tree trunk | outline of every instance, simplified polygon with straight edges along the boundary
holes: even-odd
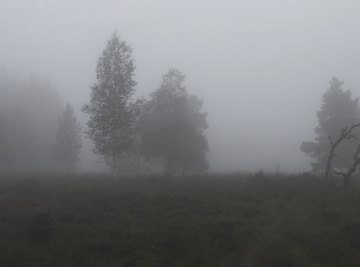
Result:
[[[356,138],[356,135],[351,134],[354,129],[358,127],[360,127],[360,123],[358,123],[350,126],[349,128],[347,127],[341,130],[341,133],[338,139],[334,142],[333,141],[330,135],[328,138],[331,146],[331,148],[329,154],[327,163],[324,175],[324,179],[326,183],[327,182],[331,167],[331,162],[333,158],[335,155],[335,150],[336,148],[343,140],[348,139]],[[360,151],[360,147],[359,145],[356,153],[355,162],[357,161],[357,156],[359,155]],[[351,178],[350,177],[356,169],[356,165],[354,171],[353,169],[349,176],[347,179]],[[347,174],[343,174],[345,178]],[[352,168],[347,172],[349,173]]]

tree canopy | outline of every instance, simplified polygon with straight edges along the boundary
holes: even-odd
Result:
[[[141,117],[138,124],[141,137],[141,153],[146,156],[158,159],[162,162],[166,176],[178,173],[196,173],[204,171],[209,167],[205,156],[208,151],[208,144],[203,131],[208,127],[206,120],[206,113],[201,111],[203,101],[192,95],[188,94],[183,83],[185,76],[179,71],[171,68],[163,77],[159,87],[156,91],[152,93],[149,100],[143,103],[142,108]]]

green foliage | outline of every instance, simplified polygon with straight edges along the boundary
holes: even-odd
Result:
[[[334,141],[340,136],[341,130],[354,124],[359,122],[360,116],[360,112],[358,104],[359,100],[358,98],[352,99],[350,90],[342,90],[343,82],[334,77],[330,82],[330,88],[325,92],[320,109],[317,114],[318,120],[318,125],[315,129],[316,137],[314,142],[303,142],[300,149],[314,159],[313,163],[312,163],[314,171],[324,170],[330,149],[329,136]],[[351,154],[355,152],[354,149],[356,146],[357,140],[353,139],[354,140],[345,140],[338,147],[336,152],[337,156],[333,161],[333,167],[342,168],[349,168],[353,160]]]
[[[201,112],[203,102],[195,96],[188,94],[183,84],[185,76],[175,69],[171,69],[163,77],[159,89],[151,94],[151,98],[143,103],[138,127],[141,138],[141,151],[145,156],[157,158],[161,160],[165,170],[165,174],[169,175],[180,172],[184,174],[204,172],[208,167],[206,156],[208,150],[208,144],[203,131],[208,127],[206,120],[206,113]]]
[[[294,266],[333,267],[338,266],[357,267],[360,263],[360,215],[358,211],[360,200],[360,185],[357,181],[348,187],[339,187],[329,183],[325,188],[323,183],[311,176],[273,177],[264,174],[262,179],[238,176],[184,177],[172,180],[155,177],[143,177],[115,180],[105,176],[39,177],[11,177],[0,179],[0,266],[196,266],[255,266]]]
[[[83,111],[91,116],[87,124],[88,128],[87,134],[95,144],[95,148],[94,152],[105,156],[106,160],[110,158],[108,162],[115,173],[116,169],[116,158],[122,153],[130,149],[133,141],[133,125],[135,110],[135,105],[131,103],[131,99],[136,83],[133,78],[135,67],[133,61],[131,47],[123,41],[121,41],[119,35],[115,32],[113,36],[107,43],[106,47],[98,60],[96,68],[96,74],[97,82],[91,88],[91,96],[90,103],[84,106]]]

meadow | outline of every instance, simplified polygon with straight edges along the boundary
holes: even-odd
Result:
[[[67,266],[221,266],[235,266],[258,267],[275,266],[324,267],[337,266],[360,267],[360,184],[355,177],[349,186],[338,186],[336,180],[326,184],[319,178],[308,175],[248,175],[244,174],[165,178],[161,177],[137,177],[116,179],[102,174],[80,175],[27,175],[3,176],[0,180],[0,266]]]

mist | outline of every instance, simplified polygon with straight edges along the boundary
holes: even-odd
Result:
[[[95,66],[107,42],[115,30],[132,48],[135,61],[135,98],[147,97],[158,88],[163,74],[170,68],[176,68],[186,75],[185,84],[188,92],[204,100],[202,110],[207,113],[208,127],[205,132],[209,145],[208,159],[211,172],[256,171],[260,169],[272,172],[277,164],[282,171],[299,172],[311,170],[310,159],[299,148],[302,141],[314,139],[314,129],[317,124],[316,113],[320,107],[322,96],[329,86],[329,81],[334,75],[345,81],[344,88],[350,89],[355,97],[360,96],[360,80],[357,73],[360,68],[360,37],[355,30],[360,23],[358,12],[360,5],[357,1],[294,0],[205,1],[126,0],[116,1],[15,1],[0,1],[0,67],[15,80],[25,82],[36,76],[59,96],[57,111],[60,117],[61,106],[68,102],[74,107],[75,114],[85,130],[88,116],[80,110],[90,100],[90,88],[96,81]],[[104,160],[92,152],[93,144],[84,134],[79,171],[107,170]],[[22,97],[20,102],[25,106],[33,100]],[[6,108],[0,98],[0,110]],[[45,112],[52,110],[55,105],[51,105]],[[52,123],[57,120],[54,115]]]

